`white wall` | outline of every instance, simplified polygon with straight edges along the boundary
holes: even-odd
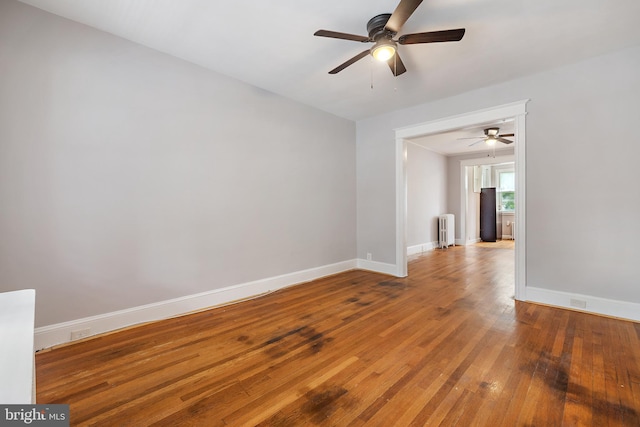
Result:
[[[640,223],[637,219],[640,206],[635,165],[640,157],[640,146],[637,142],[636,120],[640,113],[637,96],[640,91],[640,47],[634,47],[579,63],[407,109],[363,120],[357,123],[358,191],[358,255],[373,251],[380,254],[380,261],[395,264],[395,244],[394,129],[510,103],[528,98],[526,170],[527,196],[526,286],[639,303],[640,290],[638,286],[640,249],[636,243],[640,238]],[[383,207],[377,210],[370,209],[374,204]]]
[[[447,213],[447,164],[446,157],[412,143],[407,143],[407,246],[426,245],[438,243],[438,228],[437,219],[440,214]]]
[[[28,288],[37,289],[37,326],[86,317],[352,259],[356,253],[355,123],[302,105],[113,36],[12,1],[0,1],[0,291]]]

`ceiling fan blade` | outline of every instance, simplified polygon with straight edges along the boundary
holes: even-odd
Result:
[[[510,140],[509,140],[499,137],[497,138],[496,139],[496,140],[501,142],[505,144],[510,144],[514,142]]]
[[[385,25],[385,29],[393,32],[398,33],[404,24],[417,8],[421,4],[422,0],[401,0],[400,2]]]
[[[426,43],[445,42],[458,41],[462,39],[465,33],[465,28],[459,29],[416,33],[403,35],[398,39],[398,43],[402,45],[409,44],[417,44]]]
[[[336,74],[354,63],[368,55],[369,55],[370,51],[369,49],[368,49],[348,60],[337,67],[330,71],[329,70],[329,74]]]
[[[396,77],[406,72],[407,71],[405,66],[400,57],[398,52],[396,50],[396,54],[391,58],[387,61],[388,64],[391,70],[391,71]]]
[[[486,140],[482,139],[480,140],[475,142],[469,145],[469,147],[470,147],[485,141]]]
[[[497,136],[499,137],[513,137],[516,135],[513,133],[509,133],[511,134],[501,134]]]
[[[457,140],[472,139],[484,138],[481,136],[477,136],[479,137],[467,137],[457,138]]]
[[[371,41],[368,37],[357,35],[326,30],[319,30],[314,33],[314,36],[333,38],[353,41],[366,42]]]

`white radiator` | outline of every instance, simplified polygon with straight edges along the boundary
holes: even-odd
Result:
[[[453,214],[444,214],[439,216],[438,220],[439,238],[439,247],[442,248],[447,247],[450,245],[455,245],[455,222]]]

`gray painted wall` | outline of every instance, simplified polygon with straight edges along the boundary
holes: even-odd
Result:
[[[407,245],[411,246],[430,243],[438,241],[438,230],[437,217],[442,214],[447,213],[447,161],[446,157],[412,143],[407,143]]]
[[[124,40],[16,2],[1,1],[0,14],[0,292],[28,287],[37,289],[37,325],[44,326],[356,258],[356,211],[355,124]]]
[[[640,302],[640,289],[638,285],[640,250],[636,243],[640,238],[640,223],[637,219],[640,205],[636,164],[640,156],[636,125],[640,111],[637,96],[640,91],[640,46],[586,61],[408,109],[370,118],[357,122],[358,200],[358,257],[370,251],[377,261],[395,264],[395,214],[394,129],[488,108],[529,98],[526,130],[527,234],[527,285],[624,301]]]

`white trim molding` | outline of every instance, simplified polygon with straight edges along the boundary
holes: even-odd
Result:
[[[41,327],[35,329],[34,342],[35,349],[39,350],[72,341],[71,337],[72,331],[87,331],[81,338],[89,336],[112,331],[130,326],[179,316],[185,314],[256,297],[287,287],[307,282],[324,277],[358,268],[359,261],[355,259],[277,276],[177,298],[130,308],[113,312]]]
[[[357,259],[357,268],[360,269],[388,275],[397,276],[397,265],[391,264],[374,261],[362,259]]]
[[[471,239],[467,241],[466,241],[463,239],[456,239],[455,241],[456,245],[462,246],[475,244],[476,243],[480,242],[482,240],[479,238],[474,238],[476,239]]]
[[[398,277],[406,277],[408,273],[407,244],[406,227],[407,203],[407,145],[406,141],[396,135],[396,142],[395,146],[396,152],[396,238],[396,263],[394,275]]]
[[[437,247],[438,247],[438,243],[437,241],[435,242],[429,242],[421,244],[409,246],[407,248],[407,254],[408,256],[417,254],[433,250]]]
[[[514,117],[520,115],[526,114],[526,104],[530,99],[527,99],[515,102],[472,112],[448,117],[410,126],[395,129],[395,134],[396,138],[404,139],[433,134],[436,134],[460,128],[462,126],[471,126],[482,123]]]
[[[636,303],[609,299],[587,295],[577,294],[535,287],[526,287],[526,301],[537,303],[584,312],[608,316],[640,322],[640,303]]]
[[[515,159],[515,201],[516,205],[515,220],[515,233],[517,237],[515,244],[515,300],[524,300],[526,293],[526,160],[525,156],[526,148],[526,132],[525,128],[526,122],[525,118],[526,114],[526,100],[522,104],[520,113],[515,116],[514,124],[515,134],[515,145],[514,149]]]

